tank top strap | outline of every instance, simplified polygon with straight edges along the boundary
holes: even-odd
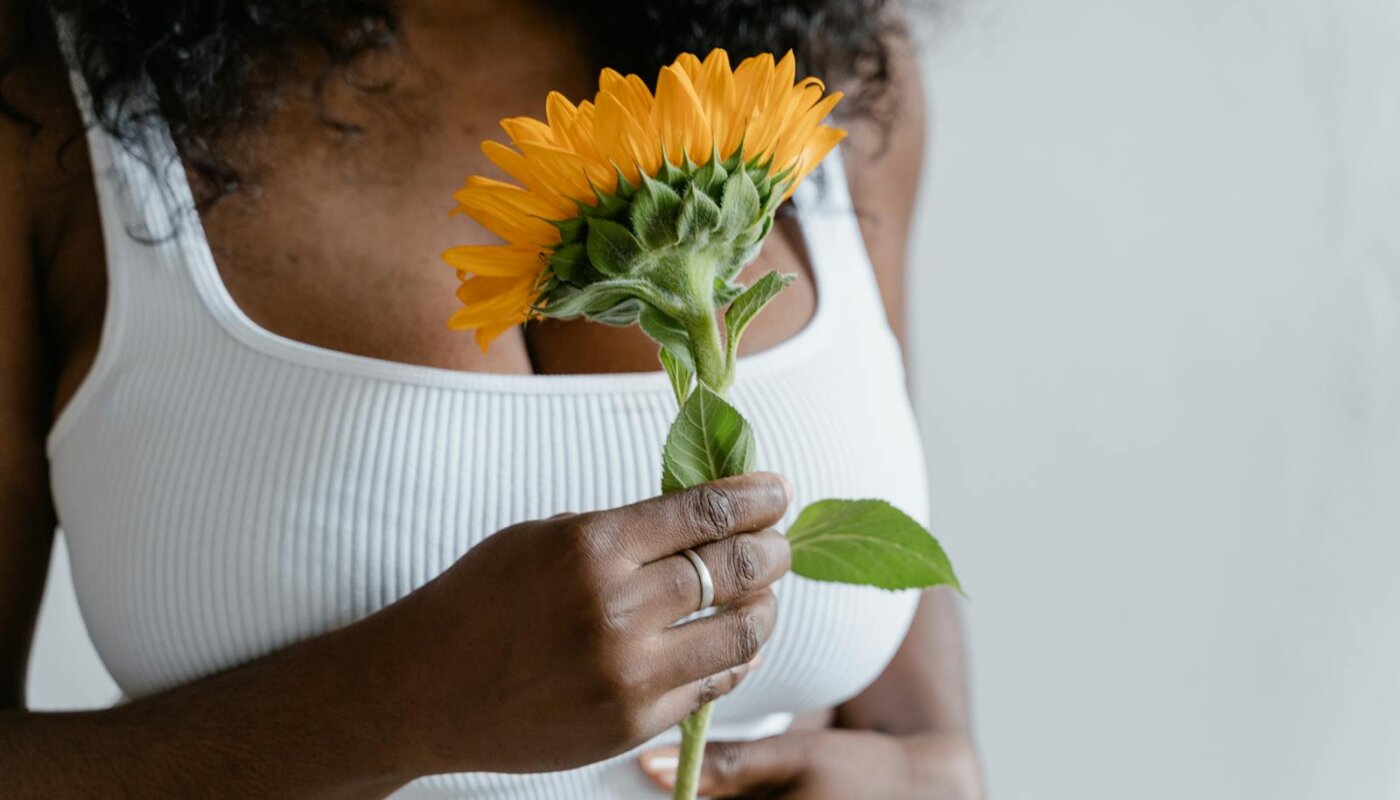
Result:
[[[792,199],[805,242],[818,291],[818,315],[829,313],[839,317],[839,325],[851,335],[860,335],[864,332],[890,332],[873,264],[870,259],[851,192],[842,149],[838,147],[829,154],[822,164],[798,189]]]
[[[181,163],[158,114],[153,90],[122,100],[135,122],[130,137],[115,137],[103,127],[84,78],[76,66],[71,28],[64,15],[55,18],[58,40],[67,64],[74,98],[83,120],[105,251],[105,264],[93,268],[105,270],[107,294],[98,350],[86,376],[49,431],[49,443],[58,440],[114,373],[149,351],[154,338],[188,337],[190,325],[200,325],[201,308],[190,273],[187,250],[194,208],[171,189]]]

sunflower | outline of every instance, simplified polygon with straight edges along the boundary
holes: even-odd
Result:
[[[640,77],[603,69],[596,98],[575,105],[556,91],[546,98],[546,119],[512,118],[501,121],[511,146],[488,140],[482,146],[485,155],[515,182],[472,176],[455,195],[457,213],[465,213],[505,241],[501,244],[453,247],[442,255],[463,281],[457,293],[464,306],[448,321],[451,328],[473,331],[483,351],[500,333],[532,317],[584,317],[614,325],[639,324],[665,346],[667,330],[681,360],[693,363],[697,338],[714,349],[714,313],[746,290],[733,279],[754,256],[771,227],[774,210],[844,137],[844,131],[822,123],[842,97],[815,78],[796,79],[793,53],[776,60],[769,53],[749,58],[732,69],[726,51],[716,48],[703,60],[686,53],[660,71],[654,94]]]

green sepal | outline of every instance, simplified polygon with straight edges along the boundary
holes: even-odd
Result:
[[[749,230],[757,221],[761,210],[762,202],[758,191],[747,170],[738,170],[726,180],[722,197],[719,233],[721,237],[732,239]]]
[[[660,181],[673,186],[679,183],[685,179],[687,174],[670,162],[663,146],[662,150],[661,165],[655,178]]]
[[[576,242],[561,246],[548,256],[549,270],[556,276],[562,280],[576,283],[584,279],[589,270],[589,261],[584,243]]]
[[[581,201],[577,203],[580,209],[580,215],[588,220],[597,219],[615,220],[623,219],[630,205],[628,201],[619,196],[612,194],[605,194],[595,189],[595,195],[598,202],[594,205],[589,205]]]
[[[682,199],[676,191],[666,184],[643,175],[642,186],[633,198],[630,211],[632,229],[643,245],[654,250],[674,244],[678,241],[677,228],[678,219],[681,213]]]
[[[883,500],[862,499],[858,500],[820,500],[804,508],[787,532],[792,554],[792,572],[812,580],[873,586],[885,589],[922,589],[940,585],[950,586],[961,593],[962,589],[945,552],[932,534],[902,511]]]
[[[595,322],[615,327],[629,327],[638,324],[641,313],[646,306],[639,300],[631,297],[604,310],[588,313],[588,319]]]
[[[599,271],[607,275],[618,276],[628,274],[637,268],[644,257],[643,246],[626,227],[610,220],[600,219],[590,219],[588,224],[587,253],[590,262]]]
[[[626,201],[630,201],[634,194],[636,189],[628,179],[618,165],[613,164],[616,183],[611,193],[622,200]]]
[[[569,244],[582,241],[586,233],[586,221],[581,217],[574,217],[564,220],[550,220],[551,224],[555,226],[560,232],[561,240],[564,244]]]
[[[720,478],[743,474],[751,469],[754,457],[754,440],[751,427],[741,414],[707,386],[700,382],[686,400],[668,435],[663,452],[662,490],[667,492],[690,487]]]
[[[720,223],[721,209],[710,196],[691,182],[687,188],[681,207],[676,233],[680,241],[694,241],[699,244],[707,241]]]
[[[615,307],[630,300],[637,299],[648,302],[657,297],[656,290],[648,281],[634,278],[618,278],[598,282],[582,287],[562,285],[549,295],[546,302],[540,310],[541,314],[550,318],[565,319],[583,316],[591,318],[606,314]]]
[[[795,275],[783,274],[776,271],[770,271],[756,281],[730,304],[725,314],[725,328],[727,347],[727,358],[732,364],[740,341],[748,325],[763,308],[797,277]]]
[[[722,189],[729,176],[729,171],[720,162],[717,151],[713,151],[709,161],[698,169],[692,177],[693,182],[714,199],[721,197]]]

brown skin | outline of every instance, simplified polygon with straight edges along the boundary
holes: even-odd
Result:
[[[579,765],[619,752],[674,724],[701,700],[732,690],[774,622],[770,584],[787,569],[786,541],[769,529],[787,503],[779,478],[754,475],[627,508],[521,524],[488,539],[432,583],[364,620],[224,673],[113,709],[61,714],[24,711],[24,671],[55,524],[43,443],[48,427],[88,372],[97,347],[105,298],[102,240],[84,146],[61,147],[80,127],[61,67],[52,62],[26,68],[5,89],[43,122],[38,135],[0,118],[0,438],[0,709],[0,769],[8,796],[378,797],[419,775],[452,770],[540,771]],[[369,97],[333,80],[326,95],[332,113],[362,124],[367,133],[348,142],[318,122],[308,81],[292,81],[276,115],[256,131],[232,135],[221,145],[257,175],[257,189],[227,197],[203,217],[222,275],[237,303],[260,325],[290,338],[361,355],[470,371],[599,373],[655,370],[654,347],[637,332],[580,323],[549,323],[507,333],[484,355],[441,324],[454,308],[452,270],[425,268],[450,244],[492,241],[488,233],[445,213],[464,174],[494,173],[476,148],[503,116],[539,114],[540,97],[553,88],[576,98],[588,94],[593,75],[574,35],[520,2],[405,3],[406,55],[362,69],[393,69],[398,79],[390,95]],[[946,592],[927,593],[908,638],[886,673],[860,696],[812,724],[861,730],[811,730],[740,747],[719,745],[710,759],[712,790],[735,794],[781,785],[790,797],[977,797],[976,760],[969,739],[957,621]],[[857,125],[847,148],[857,205],[893,324],[900,328],[905,244],[922,145],[921,99],[907,56],[898,86],[907,116],[881,151],[876,133]],[[817,298],[808,279],[783,294],[753,325],[742,349],[757,352],[791,337],[810,320]],[[671,631],[667,623],[699,602],[692,569],[676,551],[700,543],[730,610],[707,622]],[[772,269],[811,275],[791,225],[773,233],[747,279]],[[16,0],[0,0],[0,53],[5,42]],[[873,771],[847,756],[858,751],[889,766]],[[443,197],[442,214],[423,213],[424,198]]]

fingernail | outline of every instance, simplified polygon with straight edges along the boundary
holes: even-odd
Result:
[[[748,664],[750,671],[757,669],[764,662],[764,656],[761,654],[755,656]]]
[[[795,498],[795,489],[789,480],[784,476],[779,475],[783,483],[788,504],[791,504]]]
[[[668,789],[674,787],[679,761],[679,752],[677,748],[671,747],[663,747],[643,753],[639,759],[642,768],[652,779],[662,784]]]

